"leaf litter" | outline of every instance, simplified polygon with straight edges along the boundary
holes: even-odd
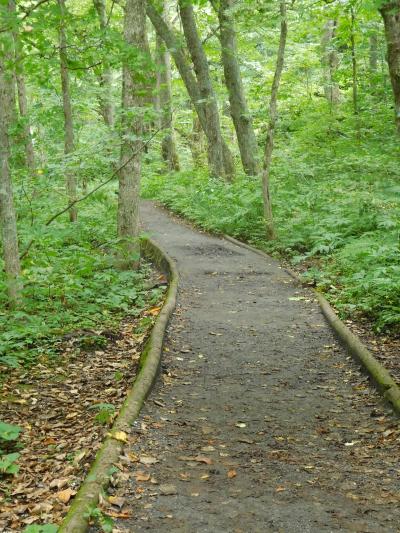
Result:
[[[118,331],[93,331],[90,335],[107,339],[107,343],[99,349],[83,349],[79,342],[82,334],[70,335],[59,342],[60,357],[56,360],[44,358],[36,365],[28,370],[23,368],[10,370],[1,368],[5,375],[0,401],[0,419],[8,423],[20,426],[23,430],[19,440],[21,447],[18,461],[19,471],[15,476],[0,476],[0,531],[22,531],[27,525],[45,523],[60,523],[79,488],[115,418],[137,371],[141,351],[153,323],[161,309],[161,304],[153,305],[136,317],[130,316],[122,321]],[[129,516],[122,510],[123,500],[112,498],[104,503],[108,515],[115,517]],[[125,480],[130,476],[123,472],[123,465],[118,465],[120,470],[113,478],[114,485]],[[128,442],[128,435],[123,432],[113,432],[112,437],[123,442]],[[145,458],[124,457],[127,463]],[[145,329],[140,321],[146,316]],[[147,474],[143,474],[142,481],[147,480]]]

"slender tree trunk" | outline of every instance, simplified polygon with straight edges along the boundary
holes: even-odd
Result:
[[[103,62],[103,70],[100,79],[100,86],[101,90],[100,101],[100,110],[106,125],[112,128],[114,124],[114,108],[112,100],[112,73],[111,69],[106,62]],[[107,23],[106,4],[105,0],[94,0],[94,6],[98,14],[100,26],[104,36],[107,29]]]
[[[358,91],[357,68],[357,58],[356,54],[355,33],[356,30],[355,25],[355,14],[353,6],[351,6],[351,23],[350,40],[351,44],[352,66],[352,88],[353,108],[354,114],[358,114]]]
[[[28,111],[28,105],[27,100],[22,58],[22,48],[18,29],[14,29],[13,33],[15,56],[15,76],[18,98],[18,105],[20,114],[23,124],[23,136],[25,148],[25,162],[28,169],[33,173],[35,170],[35,157]],[[15,0],[9,0],[9,9],[14,16],[17,17]]]
[[[144,125],[142,108],[148,100],[148,86],[142,72],[126,58],[123,65],[122,100],[122,139],[120,161],[118,207],[118,234],[121,240],[121,268],[138,268],[140,255],[139,232],[139,199],[141,172],[141,153],[143,146],[142,138]],[[145,7],[144,0],[127,0],[124,19],[124,37],[126,45],[136,49],[138,54],[138,65],[148,54]]]
[[[204,163],[205,157],[205,142],[204,133],[201,126],[198,116],[195,114],[193,114],[192,130],[189,136],[189,144],[192,156],[194,166],[200,166]]]
[[[259,165],[257,152],[258,150],[256,138],[252,124],[252,120],[248,108],[242,81],[238,59],[236,35],[231,10],[234,4],[234,0],[220,0],[218,12],[220,27],[220,39],[225,81],[229,94],[230,112],[234,125],[238,142],[242,164],[247,175],[258,175],[259,169]]]
[[[173,128],[172,97],[170,53],[166,48],[164,43],[158,34],[156,36],[156,50],[158,67],[157,80],[160,114],[161,112],[160,123],[161,129],[166,131],[162,140],[162,145],[161,149],[163,160],[167,163],[169,170],[173,170],[178,171],[180,167]]]
[[[387,59],[394,98],[395,112],[395,121],[397,130],[400,134],[400,0],[386,3],[380,8],[380,12],[383,18],[385,30],[385,34],[387,45]]]
[[[65,19],[66,15],[65,0],[58,0],[60,12],[59,41],[60,67],[64,118],[64,154],[67,156],[75,151],[74,142],[73,120],[70,91],[69,76],[67,65],[67,44],[65,26]],[[66,168],[66,190],[69,204],[77,199],[77,188],[75,176],[71,170]],[[71,222],[77,222],[77,208],[74,206],[69,209],[69,217]]]
[[[10,166],[10,146],[9,131],[13,114],[12,109],[13,102],[12,97],[12,88],[14,84],[12,73],[6,71],[5,66],[8,56],[7,49],[11,40],[11,34],[9,39],[4,35],[0,37],[0,220],[2,239],[3,254],[7,284],[8,297],[11,308],[20,304],[21,298],[22,284],[20,276],[20,265],[16,216],[13,199],[13,195]],[[8,57],[8,59],[12,61],[12,58]]]
[[[221,131],[218,107],[216,97],[212,85],[207,58],[202,45],[198,32],[193,10],[193,6],[185,0],[179,0],[180,15],[187,45],[193,64],[199,88],[200,97],[205,103],[205,111],[209,134],[209,153],[211,157],[211,163],[217,176],[223,176],[231,181],[234,170],[233,160],[229,149],[224,144]]]
[[[333,106],[340,102],[340,91],[338,83],[335,80],[335,75],[338,67],[339,61],[338,55],[334,43],[337,24],[337,20],[328,20],[325,25],[321,44],[323,52],[322,62],[324,73],[324,87],[325,95],[329,103]]]
[[[197,114],[202,128],[207,138],[208,146],[208,160],[210,173],[217,176],[213,162],[214,152],[212,148],[213,132],[210,131],[206,111],[206,102],[202,99],[197,81],[188,63],[182,46],[172,31],[165,22],[154,6],[151,0],[147,0],[146,7],[146,12],[156,31],[163,40],[174,59],[177,68],[184,83],[194,108]],[[228,153],[229,149],[223,140],[224,153]]]
[[[270,103],[269,108],[269,123],[265,148],[262,175],[263,202],[264,206],[264,216],[266,223],[267,238],[274,239],[276,236],[274,225],[271,201],[270,192],[270,172],[274,140],[275,129],[278,116],[277,113],[277,101],[280,82],[284,64],[285,51],[287,36],[287,26],[286,5],[285,0],[280,0],[280,7],[281,22],[280,31],[280,36],[278,52],[275,70],[272,86]]]
[[[369,62],[370,72],[374,74],[377,72],[378,66],[378,37],[376,32],[375,29],[370,38],[369,58]]]

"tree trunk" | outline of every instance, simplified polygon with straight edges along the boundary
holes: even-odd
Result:
[[[21,297],[22,285],[20,275],[20,266],[16,216],[14,205],[10,167],[10,150],[9,131],[13,114],[12,109],[12,89],[14,82],[12,73],[5,70],[5,66],[7,59],[7,50],[11,37],[8,41],[8,45],[4,41],[8,39],[3,35],[0,42],[0,163],[0,221],[2,236],[2,240],[3,254],[9,303],[11,307],[15,307],[20,303]],[[6,61],[1,58],[4,57]]]
[[[380,8],[380,12],[383,18],[385,30],[385,34],[387,45],[387,59],[394,98],[395,112],[395,121],[397,130],[400,134],[400,0],[387,3]]]
[[[168,169],[178,171],[180,167],[176,146],[175,137],[173,129],[173,118],[171,100],[172,102],[171,74],[170,54],[160,36],[156,34],[156,51],[158,67],[157,83],[158,89],[159,107],[161,115],[160,120],[160,126],[165,132],[162,142],[161,150],[163,160],[168,164]]]
[[[67,65],[67,44],[65,28],[65,19],[66,15],[65,0],[58,0],[60,12],[59,40],[60,68],[63,104],[64,120],[64,154],[67,156],[74,152],[74,140],[73,121],[70,92],[69,75]],[[77,199],[77,189],[75,176],[71,170],[67,168],[65,173],[66,177],[66,190],[69,204],[73,202]],[[75,205],[69,209],[69,217],[71,222],[77,222],[77,210]],[[66,163],[68,168],[68,160]]]
[[[13,32],[15,59],[15,76],[18,98],[18,105],[20,114],[23,124],[23,136],[25,148],[25,162],[28,169],[33,173],[35,170],[35,158],[28,112],[28,107],[25,82],[24,77],[22,57],[22,48],[18,30],[16,26]],[[9,9],[16,19],[17,17],[15,0],[9,0]]]
[[[205,142],[204,133],[197,115],[193,113],[193,119],[192,130],[189,136],[189,145],[191,152],[194,166],[202,166],[205,158]]]
[[[171,30],[153,5],[151,0],[147,0],[146,7],[146,12],[154,27],[159,36],[163,39],[175,62],[177,68],[184,83],[194,108],[198,116],[202,128],[207,138],[208,144],[208,162],[211,175],[215,175],[214,168],[212,161],[211,147],[212,145],[212,134],[209,130],[205,106],[205,102],[201,99],[198,83],[188,63],[184,52],[182,46]]]
[[[228,147],[224,144],[221,131],[218,107],[216,97],[213,89],[207,59],[198,32],[193,10],[193,6],[185,0],[179,0],[180,15],[184,33],[189,52],[192,60],[199,88],[200,98],[204,103],[205,114],[207,123],[210,161],[213,172],[216,176],[224,176],[227,180],[232,180],[234,169],[233,160]]]
[[[139,264],[140,253],[139,234],[139,199],[141,172],[141,152],[143,148],[143,108],[148,99],[148,84],[146,84],[146,78],[140,70],[133,65],[131,59],[125,59],[123,63],[122,102],[122,139],[120,161],[118,207],[118,234],[121,240],[120,267],[125,268],[137,268]],[[124,38],[127,46],[134,48],[138,51],[138,64],[147,62],[141,60],[148,55],[145,7],[144,0],[127,0],[124,19]]]
[[[351,19],[350,40],[351,44],[352,66],[352,86],[353,108],[354,114],[358,114],[358,91],[357,68],[357,61],[355,39],[355,34],[356,30],[355,25],[355,13],[354,8],[355,7],[351,6]]]
[[[100,101],[100,108],[105,124],[111,128],[114,126],[114,107],[112,101],[112,72],[107,63],[103,61],[102,69],[103,69],[100,79],[100,86],[101,90]],[[106,4],[105,0],[94,0],[94,6],[98,14],[100,26],[104,38],[107,27]]]
[[[225,81],[229,94],[230,112],[234,125],[238,142],[243,168],[247,175],[257,175],[259,171],[259,165],[257,153],[257,143],[250,114],[248,108],[242,81],[238,59],[236,35],[234,27],[234,23],[231,10],[235,0],[220,0],[218,14],[220,26],[220,39]]]
[[[274,225],[270,193],[270,172],[272,155],[274,143],[274,136],[277,119],[277,100],[280,81],[283,69],[287,34],[287,28],[286,5],[285,0],[281,0],[280,5],[281,24],[280,29],[280,36],[278,52],[275,71],[272,86],[270,103],[269,108],[269,124],[267,132],[267,136],[264,155],[264,162],[262,174],[263,201],[264,207],[264,216],[266,223],[267,238],[274,239],[276,236]]]
[[[334,41],[337,24],[337,20],[329,20],[325,25],[321,44],[323,52],[322,62],[324,73],[324,89],[326,98],[331,105],[335,105],[339,103],[341,98],[339,86],[335,80],[335,75],[339,64],[339,60],[337,52],[335,48]]]
[[[372,73],[376,73],[378,68],[378,37],[376,31],[374,31],[374,32],[370,37],[369,62],[370,72]]]

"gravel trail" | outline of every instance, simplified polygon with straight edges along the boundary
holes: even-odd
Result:
[[[181,278],[177,309],[168,330],[161,376],[132,431],[130,477],[115,493],[124,498],[130,518],[116,520],[118,531],[189,532],[222,533],[358,531],[363,532],[400,532],[400,478],[398,422],[334,338],[310,292],[298,286],[277,263],[223,240],[195,230],[146,201],[141,209],[145,229],[176,261]]]

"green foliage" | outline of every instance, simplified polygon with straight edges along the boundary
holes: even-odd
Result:
[[[20,454],[16,452],[9,454],[0,454],[0,474],[4,474],[13,475],[17,474],[19,470],[19,467],[16,462],[20,456]]]
[[[97,525],[99,526],[104,533],[112,533],[114,526],[114,522],[111,517],[105,515],[97,506],[89,511],[86,516]]]
[[[400,221],[398,156],[399,152],[397,137],[380,128],[382,121],[388,122],[390,118],[385,110],[373,114],[365,112],[363,119],[344,115],[331,116],[324,101],[320,106],[302,101],[303,108],[295,117],[281,122],[273,167],[272,184],[272,198],[278,238],[272,242],[265,241],[261,189],[258,178],[240,177],[232,184],[209,178],[205,170],[190,171],[145,178],[144,195],[158,200],[176,212],[187,217],[206,229],[231,235],[254,244],[273,254],[283,257],[306,270],[305,277],[329,293],[329,297],[343,315],[363,314],[373,321],[377,330],[391,329],[398,330],[400,323],[400,256],[399,241]]]
[[[4,448],[8,448],[17,441],[22,430],[19,426],[13,425],[0,421],[0,474],[14,475],[18,473],[19,467],[16,462],[20,456],[19,452],[7,453],[5,452]]]
[[[95,419],[99,424],[104,425],[108,425],[114,418],[116,411],[116,407],[112,404],[104,403],[100,403],[90,407],[90,409],[99,411],[98,412],[95,417]]]
[[[115,237],[115,221],[116,213],[112,195],[105,193],[94,195],[91,201],[81,207],[78,223],[70,225],[61,220],[44,229],[39,205],[32,205],[36,215],[35,224],[32,228],[28,220],[22,218],[21,232],[26,243],[35,235],[35,244],[23,264],[24,294],[24,307],[11,312],[6,306],[4,278],[0,278],[0,361],[9,365],[33,362],[40,355],[53,355],[58,353],[53,341],[75,331],[82,349],[96,349],[104,346],[106,340],[103,336],[89,335],[80,332],[93,328],[110,327],[118,323],[123,315],[138,314],[152,294],[144,289],[143,282],[147,271],[145,267],[139,271],[123,271],[116,268],[115,252],[118,248],[118,241]],[[61,202],[55,195],[52,205],[54,210]]]
[[[22,430],[23,429],[18,426],[10,424],[0,421],[0,442],[3,441],[15,441],[18,439]]]
[[[58,529],[59,529],[58,526],[51,524],[46,524],[42,525],[30,525],[26,527],[23,531],[23,533],[57,533]]]

